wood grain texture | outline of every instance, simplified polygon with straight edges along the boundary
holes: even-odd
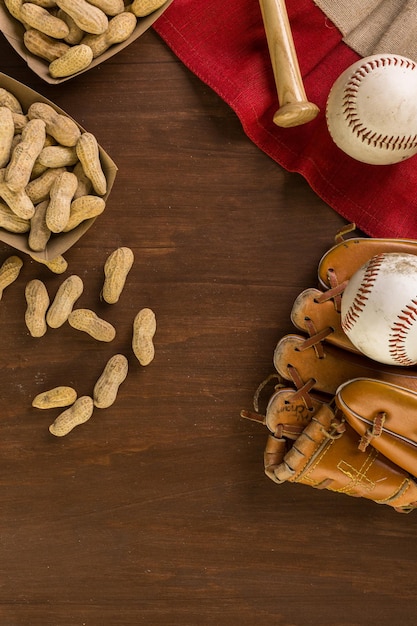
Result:
[[[1,70],[32,87],[62,107],[96,137],[120,169],[105,212],[67,255],[68,273],[59,277],[26,257],[19,279],[7,289],[0,304],[0,478],[0,622],[6,626],[207,626],[227,624],[249,626],[339,626],[412,624],[415,610],[415,514],[401,515],[375,504],[298,485],[276,486],[263,475],[263,457],[266,435],[264,429],[239,417],[241,408],[249,408],[258,383],[272,371],[272,355],[278,338],[292,330],[289,315],[294,298],[306,287],[317,285],[317,263],[345,221],[320,200],[300,176],[286,172],[249,142],[233,112],[181,64],[152,30],[121,53],[89,72],[59,86],[48,86],[35,76],[0,36]],[[93,309],[117,328],[116,340],[105,346],[66,324],[38,339],[30,337],[24,323],[24,285],[33,278],[43,279],[52,297],[66,274],[80,274],[86,287],[77,305]],[[95,412],[91,420],[60,440],[47,432],[56,411],[40,411],[30,407],[34,395],[58,384],[74,385],[80,395],[89,394],[109,357],[117,351],[128,355],[130,371],[112,408]],[[118,246],[131,246],[136,258],[119,303],[109,306],[99,300],[105,258]],[[129,351],[132,319],[139,309],[148,305],[157,313],[156,359],[143,369]],[[1,243],[0,262],[12,252]]]

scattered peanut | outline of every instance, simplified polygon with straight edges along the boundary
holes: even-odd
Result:
[[[22,131],[22,139],[16,146],[13,151],[8,166],[7,166],[4,179],[9,188],[13,191],[18,191],[25,188],[29,181],[34,164],[44,145],[46,134],[44,121],[39,119],[33,119],[28,122]]]
[[[30,228],[30,221],[17,216],[6,204],[0,202],[0,227],[12,233],[21,234],[28,232]]]
[[[18,99],[10,92],[4,88],[0,88],[0,105],[5,106],[15,113],[22,114],[23,112],[22,107]]]
[[[108,322],[97,316],[96,313],[89,309],[75,309],[69,314],[68,319],[69,324],[75,329],[85,332],[98,341],[109,342],[113,340],[116,334],[115,328]]]
[[[71,16],[61,9],[59,9],[57,13],[57,17],[61,19],[67,24],[69,31],[68,35],[64,38],[65,42],[71,45],[78,45],[81,41],[84,35],[84,31],[78,26]]]
[[[91,181],[86,175],[81,164],[78,160],[72,171],[77,176],[78,182],[78,186],[75,194],[74,195],[74,200],[81,196],[90,195],[93,189]]]
[[[25,295],[27,304],[27,308],[25,314],[25,319],[26,325],[32,337],[41,337],[47,332],[47,327],[45,317],[49,304],[49,296],[45,285],[40,279],[33,279],[26,284]]]
[[[107,259],[104,265],[104,272],[105,278],[102,291],[102,298],[109,304],[113,304],[118,302],[126,281],[127,276],[133,264],[134,258],[132,250],[127,247],[120,247],[112,252]]]
[[[56,17],[46,9],[31,2],[24,2],[21,7],[20,12],[20,17],[22,21],[30,27],[34,28],[55,39],[62,39],[68,35],[69,31],[67,24],[62,20]]]
[[[48,168],[39,176],[31,180],[27,185],[25,190],[31,201],[35,204],[47,199],[49,196],[50,189],[56,177],[66,171],[64,167],[58,168]]]
[[[23,23],[23,20],[21,16],[21,10],[23,2],[23,0],[4,0],[4,3],[12,16],[19,21]]]
[[[123,354],[117,354],[109,359],[101,375],[95,384],[93,393],[94,405],[98,408],[108,408],[115,402],[121,383],[126,379],[128,372],[128,360]]]
[[[48,167],[41,164],[37,159],[32,170],[31,180],[37,178],[42,174],[48,169]]]
[[[7,106],[0,106],[0,168],[4,167],[9,163],[15,130],[15,128],[12,111]]]
[[[47,146],[42,149],[37,159],[37,163],[38,163],[46,168],[54,168],[71,166],[77,164],[78,158],[75,147],[69,147],[57,145],[50,145],[52,146]]]
[[[30,229],[28,239],[28,245],[31,250],[35,252],[40,252],[44,251],[51,236],[51,232],[46,223],[46,212],[49,202],[45,200],[37,205],[33,216],[30,221]]]
[[[21,131],[16,131],[15,129],[15,134],[13,138],[12,143],[11,149],[12,151],[21,140]],[[4,176],[6,169],[4,168],[2,168],[1,173],[2,171],[1,178],[3,180],[4,180]],[[14,115],[19,115],[17,114],[11,114]]]
[[[81,134],[81,132],[77,124],[69,116],[58,113],[53,107],[46,103],[38,102],[31,104],[28,110],[28,115],[29,119],[39,118],[45,121],[46,133],[53,137],[57,142],[63,146],[75,146]]]
[[[49,62],[53,61],[61,56],[70,49],[70,46],[62,41],[54,39],[35,29],[30,29],[25,31],[23,38],[24,43],[27,49],[33,54]]]
[[[59,437],[67,435],[73,428],[88,421],[92,416],[94,408],[94,404],[92,398],[88,396],[82,396],[76,400],[72,406],[61,413],[49,427],[49,432],[53,435]]]
[[[97,140],[93,134],[88,132],[81,133],[81,135],[75,147],[78,158],[81,163],[85,173],[90,180],[96,193],[101,196],[106,194],[107,186],[107,182],[101,166],[99,150]]]
[[[40,163],[38,159],[37,159],[34,164],[31,175],[31,180],[32,180],[38,177],[48,169],[48,167]],[[46,137],[43,149],[41,152],[47,147],[53,146],[57,147],[55,140],[49,135],[46,135]],[[67,147],[60,147],[67,150],[71,149]]]
[[[90,47],[83,44],[78,44],[78,45],[70,47],[70,49],[61,56],[50,63],[49,68],[49,72],[53,78],[61,78],[69,76],[82,71],[89,66],[93,59],[93,53]]]
[[[146,366],[153,360],[155,353],[153,338],[156,331],[156,320],[154,312],[148,308],[144,308],[139,311],[134,320],[133,327],[132,348],[135,355],[141,365]]]
[[[65,171],[56,178],[51,187],[50,192],[50,200],[46,212],[46,226],[54,233],[61,233],[69,221],[71,203],[78,184],[77,177],[71,172]]]
[[[14,124],[15,133],[17,133],[17,135],[14,139],[14,141],[19,139],[20,141],[21,137],[20,135],[19,137],[19,133],[21,133],[23,129],[26,125],[28,121],[29,121],[27,116],[22,113],[17,113],[12,111],[12,115]]]
[[[31,0],[32,3],[42,7],[45,8],[55,8],[56,6],[55,0]],[[25,1],[27,0],[23,0]]]
[[[5,288],[14,282],[17,278],[23,265],[23,261],[18,256],[12,255],[6,259],[3,263],[0,268],[0,299],[2,298]]]
[[[48,146],[52,146],[56,145],[56,141],[55,140],[51,135],[47,134],[46,134],[44,146],[44,148]],[[45,130],[46,132],[46,128],[45,126]],[[29,118],[28,119],[29,121]]]
[[[5,169],[0,169],[0,196],[15,214],[23,219],[30,219],[33,215],[35,211],[35,207],[23,188],[17,191],[12,191],[4,180],[5,174]]]
[[[137,20],[134,14],[126,11],[123,11],[110,20],[107,30],[100,35],[86,35],[81,42],[89,46],[92,50],[94,59],[103,53],[114,44],[120,43],[128,39],[133,32],[137,24]]]
[[[57,386],[55,388],[42,392],[35,396],[32,402],[33,407],[41,409],[45,409],[65,407],[74,404],[77,398],[77,392],[72,387],[66,386]]]
[[[77,227],[81,222],[98,216],[104,211],[105,205],[105,201],[100,196],[90,195],[85,195],[74,199],[71,204],[70,211],[70,216],[66,226],[63,230],[63,232],[67,232]]]
[[[61,326],[67,321],[68,317],[71,312],[76,301],[82,294],[84,287],[82,279],[76,275],[71,275],[61,284],[49,309],[46,316],[46,323],[52,328],[57,328]]]
[[[150,14],[155,11],[161,7],[165,4],[167,0],[133,0],[133,1],[130,7],[131,10],[136,17],[144,17]]]
[[[100,34],[106,30],[108,26],[108,19],[105,13],[100,9],[85,0],[56,0],[56,4],[72,18],[79,27],[81,29],[88,33],[96,34]]]
[[[65,272],[68,268],[68,264],[64,257],[60,255],[52,259],[46,259],[38,256],[34,254],[30,254],[31,258],[36,261],[48,267],[53,273],[57,274],[61,274]]]
[[[91,4],[100,9],[108,16],[114,16],[123,12],[125,8],[123,0],[88,0],[90,4]]]

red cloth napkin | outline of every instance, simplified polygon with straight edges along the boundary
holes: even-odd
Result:
[[[362,164],[343,153],[331,140],[325,120],[325,104],[331,86],[344,69],[360,58],[356,53],[343,43],[341,33],[311,0],[287,0],[287,8],[300,67],[308,99],[320,107],[320,114],[316,119],[302,126],[286,129],[277,127],[271,120],[278,106],[276,89],[258,0],[175,0],[154,24],[154,28],[183,63],[205,83],[211,87],[237,114],[247,135],[257,146],[288,171],[300,173],[319,196],[348,221],[355,222],[362,231],[372,237],[417,238],[417,155],[399,164],[383,166]]]

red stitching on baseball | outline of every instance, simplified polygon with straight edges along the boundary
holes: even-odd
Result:
[[[392,57],[382,57],[367,62],[360,66],[352,76],[345,90],[342,103],[342,110],[348,125],[351,129],[353,134],[365,144],[391,151],[413,149],[417,147],[417,134],[411,135],[394,136],[370,134],[372,131],[364,127],[358,116],[356,102],[358,91],[360,84],[365,77],[374,70],[380,67],[384,67],[390,65],[415,69],[417,65],[410,60],[404,58]]]
[[[341,323],[342,328],[346,333],[350,331],[358,320],[365,307],[369,294],[373,287],[377,277],[385,255],[382,253],[370,259],[365,270],[363,278],[356,294]]]
[[[402,315],[398,315],[397,320],[393,323],[390,334],[389,345],[389,351],[392,358],[395,361],[400,365],[408,366],[416,363],[408,355],[405,343],[409,332],[417,319],[417,299],[411,299],[412,304],[409,304],[401,311]]]

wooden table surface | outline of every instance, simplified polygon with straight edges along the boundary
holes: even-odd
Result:
[[[289,315],[294,298],[305,288],[316,285],[316,266],[345,221],[316,196],[301,177],[283,170],[249,141],[233,111],[183,66],[152,29],[139,40],[97,68],[60,85],[51,86],[40,80],[0,36],[0,70],[54,101],[94,135],[120,168],[104,214],[66,255],[67,273],[58,276],[26,256],[19,279],[5,291],[0,305],[1,351],[0,625],[5,626],[225,626],[333,626],[414,624],[417,544],[414,536],[417,512],[405,516],[371,502],[293,484],[276,485],[264,475],[262,458],[267,435],[263,427],[240,418],[241,408],[250,409],[255,388],[273,370],[272,357],[277,340],[292,329]],[[111,344],[102,344],[66,325],[34,340],[28,333],[24,320],[26,283],[35,277],[44,280],[51,296],[68,274],[79,274],[86,285],[78,306],[89,307],[114,324],[118,334]],[[40,411],[30,407],[34,395],[58,384],[72,384],[81,396],[90,393],[108,358],[117,351],[127,355],[131,369],[113,407],[96,411],[90,421],[63,438],[54,438],[47,429],[58,411]],[[131,246],[136,258],[119,304],[110,306],[100,302],[104,260],[118,246]],[[151,365],[142,368],[132,355],[130,344],[132,318],[142,307],[151,307],[157,315],[156,356]],[[0,262],[14,251],[0,243]]]

